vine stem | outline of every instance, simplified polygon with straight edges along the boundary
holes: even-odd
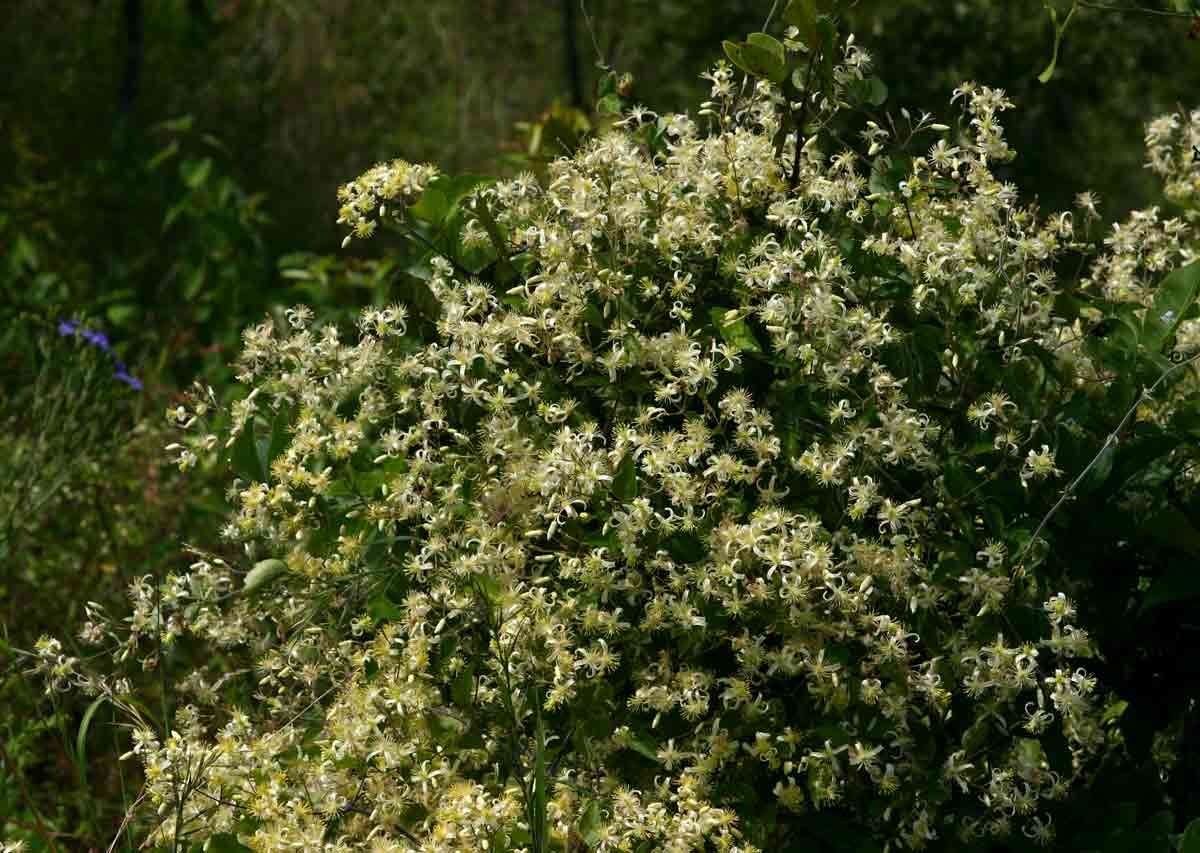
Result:
[[[1085,477],[1095,466],[1106,452],[1117,444],[1119,435],[1133,417],[1140,405],[1149,399],[1158,386],[1174,373],[1190,365],[1200,359],[1199,352],[1165,370],[1149,388],[1144,389],[1125,414],[1114,430],[1107,436],[1100,450],[1084,469],[1070,482],[1051,509],[1046,513],[1030,538],[1014,558],[1015,571],[1020,571],[1020,560],[1034,544],[1050,520],[1068,500]]]
[[[804,120],[807,112],[808,101],[811,96],[811,82],[819,47],[815,45],[811,49],[799,114],[795,117],[796,125],[796,137],[792,168],[792,173],[789,180],[789,188],[794,190],[798,184],[801,153],[803,145],[802,141]]]
[[[1164,17],[1191,19],[1196,16],[1189,12],[1179,12],[1167,10],[1161,10],[1142,7],[1123,7],[1091,2],[1087,0],[1076,0],[1076,5],[1082,8],[1098,11],[1118,13],[1137,14],[1143,14]]]

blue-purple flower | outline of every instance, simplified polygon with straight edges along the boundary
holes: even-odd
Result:
[[[129,373],[125,364],[117,358],[106,335],[100,332],[80,327],[77,321],[64,320],[60,319],[58,323],[59,334],[63,336],[72,336],[78,334],[86,341],[109,355],[114,360],[116,369],[114,377],[118,380],[139,391],[143,390],[143,383]]]

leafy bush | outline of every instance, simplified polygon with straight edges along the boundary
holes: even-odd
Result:
[[[1148,127],[1149,161],[1182,217],[1144,209],[1102,236],[1089,194],[1075,212],[1044,215],[992,171],[1015,156],[1002,135],[1003,91],[963,83],[953,121],[881,110],[888,96],[865,51],[804,0],[795,0],[783,42],[761,32],[724,46],[728,58],[707,75],[712,92],[695,117],[627,108],[619,124],[547,166],[546,180],[455,178],[401,160],[379,165],[342,189],[340,218],[359,239],[391,230],[428,254],[405,278],[404,302],[365,309],[351,338],[301,306],[247,330],[237,372],[248,392],[224,413],[205,389],[169,415],[187,432],[171,450],[182,468],[227,458],[235,471],[224,553],[197,550],[190,571],[135,582],[126,620],[92,607],[83,637],[173,684],[160,712],[134,702],[126,686],[47,639],[38,645],[38,669],[122,707],[137,724],[132,751],[143,764],[156,845],[215,844],[225,849],[546,850],[1021,849],[1063,837],[1067,849],[1167,848],[1193,804],[1170,785],[1195,712],[1186,680],[1160,698],[1124,677],[1112,652],[1145,614],[1183,631],[1170,610],[1200,590],[1168,555],[1195,552],[1196,468],[1197,380],[1199,268],[1192,225],[1200,192],[1200,114],[1166,116]],[[1139,636],[1128,666],[1151,665],[1155,638]],[[1134,793],[1111,791],[1123,776],[1147,781]]]

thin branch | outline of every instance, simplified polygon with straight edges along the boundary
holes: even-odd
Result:
[[[1087,0],[1076,0],[1076,5],[1090,10],[1117,13],[1141,14],[1164,17],[1187,19],[1191,19],[1195,17],[1192,13],[1153,9],[1142,7],[1123,7],[1091,2]]]
[[[804,121],[806,115],[808,102],[811,96],[811,82],[817,56],[820,49],[814,45],[811,49],[799,114],[795,117],[796,125],[796,138],[791,177],[789,181],[789,188],[794,190],[797,185],[799,177],[799,173]]]
[[[774,0],[770,10],[761,28],[763,32],[767,31],[778,9],[779,4],[779,0]]]
[[[1100,450],[1084,469],[1068,485],[1052,508],[1046,513],[1030,538],[1014,558],[1014,571],[1020,570],[1020,560],[1033,545],[1049,521],[1073,494],[1075,490],[1089,472],[1093,469],[1105,452],[1117,444],[1119,435],[1133,417],[1140,405],[1148,400],[1161,383],[1174,373],[1190,365],[1200,359],[1200,352],[1174,365],[1162,373],[1158,379],[1148,388],[1144,389],[1123,417],[1117,426],[1106,438]]]

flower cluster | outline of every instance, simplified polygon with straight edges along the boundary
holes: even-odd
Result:
[[[234,509],[224,534],[244,550],[244,564],[199,553],[189,573],[133,587],[134,610],[123,626],[96,613],[83,636],[155,666],[160,649],[188,634],[248,663],[239,670],[197,669],[178,682],[191,701],[164,735],[141,730],[132,752],[144,763],[148,797],[163,816],[154,841],[234,832],[254,850],[715,850],[750,853],[773,843],[754,822],[768,811],[784,833],[790,818],[839,804],[889,846],[919,850],[942,835],[1053,838],[1052,811],[1104,746],[1096,681],[1080,664],[1092,650],[1065,594],[1047,595],[1022,567],[1014,518],[995,517],[983,497],[1013,485],[1021,505],[1049,506],[1058,469],[1029,376],[1048,382],[1038,350],[1068,379],[1097,376],[1078,326],[1055,314],[1059,260],[1082,245],[1071,214],[1043,217],[991,170],[1011,156],[998,116],[1011,105],[1002,91],[965,83],[957,132],[924,116],[903,126],[868,123],[859,152],[836,133],[842,106],[871,63],[852,41],[843,48],[813,109],[821,132],[800,136],[786,95],[765,81],[739,90],[728,65],[711,71],[712,94],[697,118],[637,113],[547,170],[482,187],[466,204],[478,230],[501,234],[510,275],[468,274],[450,257],[432,257],[426,284],[438,304],[429,338],[409,331],[403,304],[365,312],[351,340],[299,308],[246,331],[237,374],[250,391],[231,408],[226,437],[207,429],[215,404],[204,392],[170,415],[189,435],[174,447],[182,467],[221,450],[250,460],[229,490]],[[1151,274],[1185,261],[1184,226],[1148,214],[1114,235],[1088,275],[1110,298],[1145,305]],[[341,221],[363,238],[431,185],[433,170],[393,161],[343,187]],[[53,676],[70,662],[49,646],[42,653]],[[1019,631],[1004,614],[1019,610],[1039,627]]]

